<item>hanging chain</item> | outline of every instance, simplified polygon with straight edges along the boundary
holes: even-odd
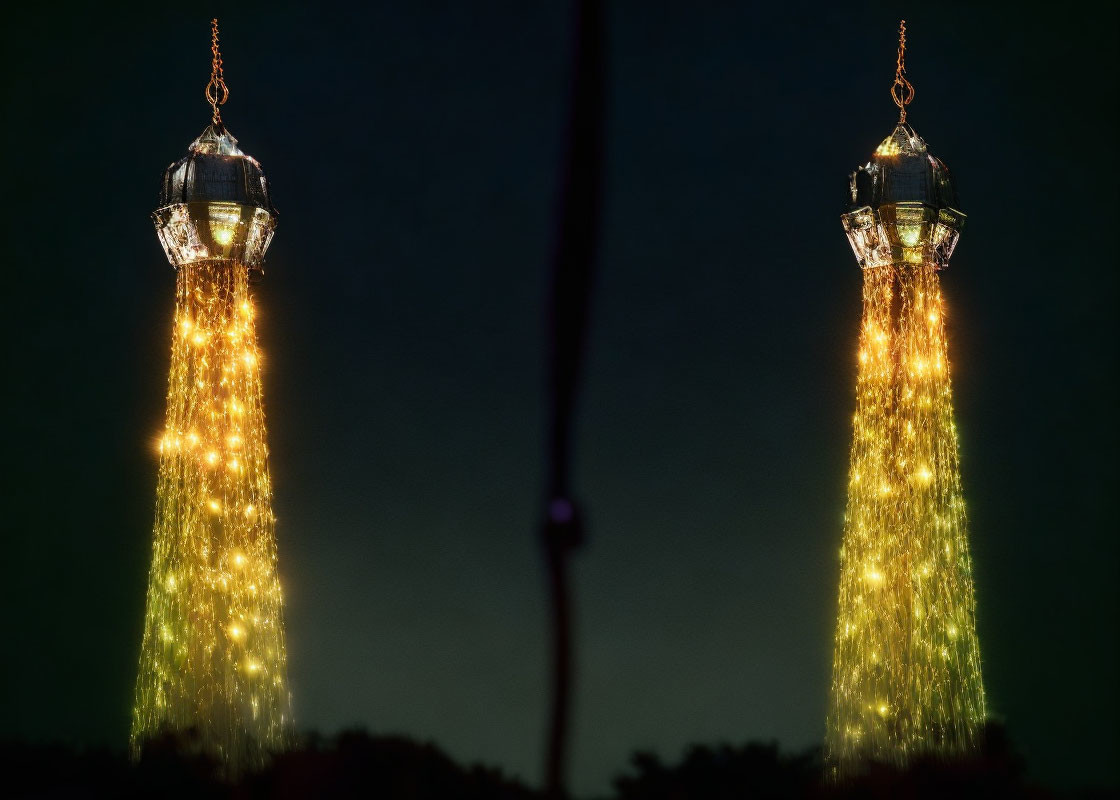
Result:
[[[897,57],[895,78],[891,90],[891,97],[900,110],[899,124],[904,123],[907,115],[905,106],[913,101],[915,94],[915,89],[905,76],[906,69],[905,64],[906,26],[905,20],[901,20],[899,31],[899,43]]]
[[[222,124],[219,106],[226,103],[229,97],[229,90],[224,81],[223,62],[219,47],[218,21],[215,17],[211,22],[212,32],[212,71],[210,80],[206,87],[205,96],[213,111],[212,121],[215,128],[220,131],[222,128]]]

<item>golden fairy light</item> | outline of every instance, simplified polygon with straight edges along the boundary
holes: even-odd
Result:
[[[161,242],[178,275],[165,430],[159,441],[160,459],[153,552],[131,734],[133,754],[138,755],[146,739],[167,731],[195,730],[203,746],[234,774],[263,764],[269,753],[285,746],[292,725],[286,673],[286,656],[260,370],[249,274],[258,274],[276,223],[261,165],[241,151],[221,121],[218,107],[229,96],[222,75],[215,20],[213,24],[214,71],[206,94],[213,108],[213,122],[164,176],[160,207],[153,215]]]
[[[893,97],[901,112],[898,125],[866,165],[851,175],[850,210],[843,218],[844,227],[863,272],[863,310],[857,358],[857,396],[841,562],[840,592],[827,737],[828,758],[840,776],[871,759],[903,765],[914,755],[952,756],[974,749],[986,716],[979,650],[975,628],[975,601],[954,421],[945,330],[946,311],[937,272],[947,266],[964,222],[948,170],[904,119],[914,89],[904,77],[905,26],[903,22]]]

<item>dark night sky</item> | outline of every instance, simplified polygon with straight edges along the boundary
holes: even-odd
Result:
[[[1117,11],[933,4],[617,3],[610,7],[607,215],[578,438],[578,488],[591,520],[591,545],[578,556],[579,680],[573,770],[578,791],[599,791],[639,746],[674,758],[686,742],[775,738],[796,749],[823,737],[853,394],[860,275],[838,220],[846,176],[890,130],[896,20],[908,17],[914,127],[955,173],[969,224],[944,281],[979,606],[979,631],[990,702],[1039,778],[1060,786],[1118,782],[1118,778],[1117,303],[1116,77]],[[223,116],[244,149],[264,163],[282,216],[258,296],[296,719],[326,732],[354,724],[435,739],[459,759],[485,759],[536,781],[545,703],[545,593],[536,535],[543,435],[543,306],[566,97],[569,21],[564,3],[374,3],[360,9],[313,9],[287,3],[219,10],[230,99]],[[207,124],[208,8],[73,12],[43,2],[6,21],[4,153],[5,544],[0,735],[124,745],[140,638],[156,475],[153,441],[162,424],[174,280],[149,221],[161,172]]]

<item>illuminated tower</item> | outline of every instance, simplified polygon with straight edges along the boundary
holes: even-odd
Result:
[[[217,47],[217,20],[213,22],[214,72],[206,94],[213,107],[213,121],[164,175],[159,208],[153,214],[159,238],[178,276],[165,430],[161,438],[153,555],[131,733],[133,754],[138,755],[145,739],[169,731],[192,731],[204,749],[220,759],[233,774],[264,763],[269,752],[284,747],[291,721],[282,615],[261,383],[250,276],[259,273],[277,220],[263,171],[223,126],[218,108],[228,97]]]
[[[863,310],[858,353],[857,398],[841,561],[839,604],[827,738],[828,757],[841,776],[862,761],[872,759],[903,765],[914,755],[951,756],[973,750],[986,715],[975,621],[975,603],[953,414],[945,331],[945,308],[937,273],[947,266],[964,220],[948,170],[906,122],[906,108],[914,92],[904,75],[905,27],[902,23],[896,83],[891,92],[901,111],[898,127],[878,146],[870,162],[853,173],[844,227],[863,272]]]

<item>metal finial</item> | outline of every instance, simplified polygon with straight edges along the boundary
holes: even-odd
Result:
[[[211,22],[212,34],[212,73],[205,90],[205,96],[208,102],[212,107],[212,121],[216,130],[222,131],[222,124],[219,106],[226,103],[229,97],[229,91],[224,80],[223,62],[219,47],[218,19],[214,18]]]
[[[913,101],[915,94],[915,89],[905,76],[906,69],[905,65],[906,23],[904,19],[900,21],[899,34],[899,43],[897,57],[895,78],[891,90],[891,97],[900,110],[899,124],[904,123],[907,115],[905,107]]]

